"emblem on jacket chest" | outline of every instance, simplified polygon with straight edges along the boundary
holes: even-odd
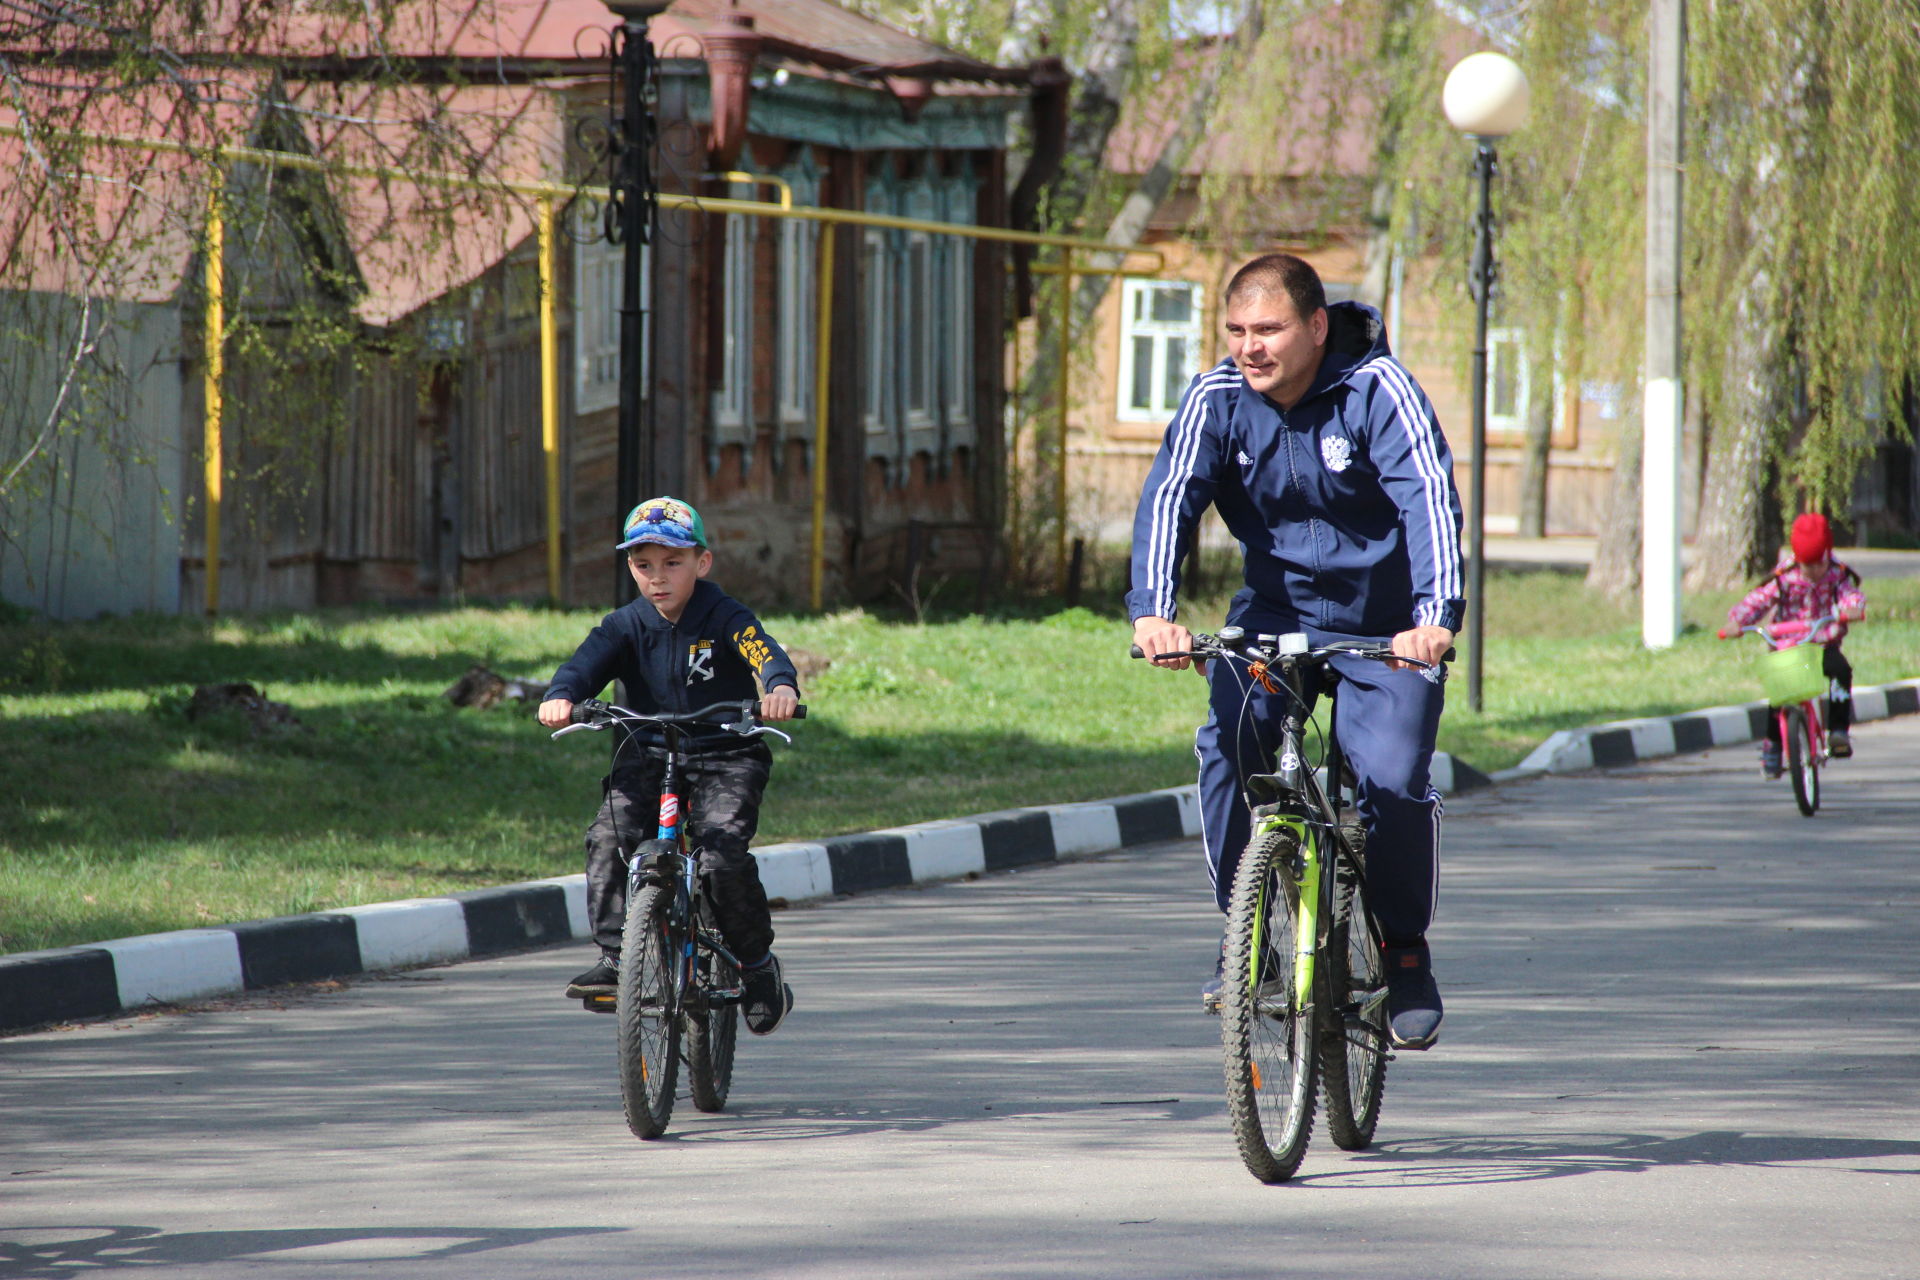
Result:
[[[1352,463],[1352,444],[1345,436],[1331,435],[1322,436],[1320,444],[1323,461],[1327,469],[1336,474],[1344,471]]]
[[[697,680],[705,681],[714,678],[714,672],[712,668],[713,644],[711,640],[704,639],[691,644],[688,651],[688,663],[686,683],[690,685]]]

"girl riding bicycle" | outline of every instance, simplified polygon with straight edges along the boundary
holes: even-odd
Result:
[[[1848,621],[1858,621],[1865,617],[1866,604],[1858,573],[1832,557],[1832,534],[1826,517],[1813,512],[1797,516],[1791,528],[1791,557],[1784,557],[1771,575],[1730,610],[1729,618],[1734,628],[1753,625],[1771,610],[1770,622],[1804,622],[1832,614],[1837,619],[1819,641],[1825,645],[1823,671],[1839,690],[1828,700],[1827,715],[1829,754],[1836,759],[1852,755],[1849,736],[1852,669],[1840,650]],[[1761,747],[1763,771],[1768,778],[1780,777],[1782,770],[1778,724],[1771,718]]]

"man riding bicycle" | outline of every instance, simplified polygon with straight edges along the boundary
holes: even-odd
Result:
[[[1227,621],[1252,633],[1305,632],[1316,644],[1337,639],[1389,640],[1397,655],[1435,664],[1448,652],[1462,615],[1461,510],[1448,447],[1424,391],[1388,351],[1379,312],[1356,302],[1328,304],[1317,272],[1297,256],[1273,253],[1248,262],[1229,282],[1224,320],[1230,357],[1190,383],[1145,483],[1135,521],[1129,606],[1135,642],[1149,659],[1190,648],[1190,632],[1174,621],[1181,564],[1201,514],[1212,504],[1244,550],[1245,587],[1234,596]],[[1435,1043],[1443,1009],[1426,940],[1437,892],[1439,797],[1428,776],[1443,702],[1441,672],[1335,659],[1342,686],[1337,729],[1356,776],[1358,808],[1367,827],[1367,887],[1385,949],[1390,1027],[1395,1046],[1421,1050]],[[1250,773],[1271,771],[1281,699],[1219,662],[1210,673],[1210,715],[1196,736],[1204,844],[1217,906],[1224,911],[1251,822],[1240,782]],[[1202,998],[1214,1008],[1221,979],[1218,967]]]

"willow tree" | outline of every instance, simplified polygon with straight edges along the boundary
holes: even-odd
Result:
[[[1899,408],[1920,359],[1920,145],[1920,28],[1911,5],[1832,0],[1812,19],[1801,0],[1695,0],[1689,11],[1684,318],[1689,422],[1706,437],[1692,586],[1731,584],[1771,562],[1786,514],[1808,508],[1844,518],[1855,479],[1880,442],[1910,434]],[[1484,22],[1428,0],[1348,0],[1318,40],[1291,29],[1284,54],[1255,56],[1230,92],[1244,118],[1275,122],[1283,145],[1262,139],[1273,168],[1210,181],[1216,235],[1239,240],[1268,216],[1276,189],[1306,198],[1310,175],[1280,167],[1357,105],[1368,118],[1377,169],[1370,199],[1380,252],[1437,265],[1433,281],[1470,315],[1465,276],[1473,210],[1469,144],[1446,125],[1437,104],[1450,64],[1476,48],[1497,47],[1519,60],[1532,83],[1534,110],[1525,128],[1502,143],[1495,195],[1500,276],[1493,306],[1498,322],[1523,328],[1564,379],[1638,384],[1642,342],[1648,36],[1645,6],[1632,0],[1536,0],[1526,5],[1486,5]],[[1595,578],[1614,588],[1632,584],[1637,524],[1637,414],[1626,421],[1609,539]],[[1326,185],[1324,222],[1353,219],[1360,196]],[[1461,323],[1457,335],[1463,356],[1471,326]]]

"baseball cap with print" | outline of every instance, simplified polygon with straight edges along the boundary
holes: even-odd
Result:
[[[638,545],[649,543],[681,548],[706,547],[707,539],[702,519],[692,506],[677,498],[662,496],[642,502],[629,513],[622,525],[623,539],[617,546],[616,550],[627,550]]]

